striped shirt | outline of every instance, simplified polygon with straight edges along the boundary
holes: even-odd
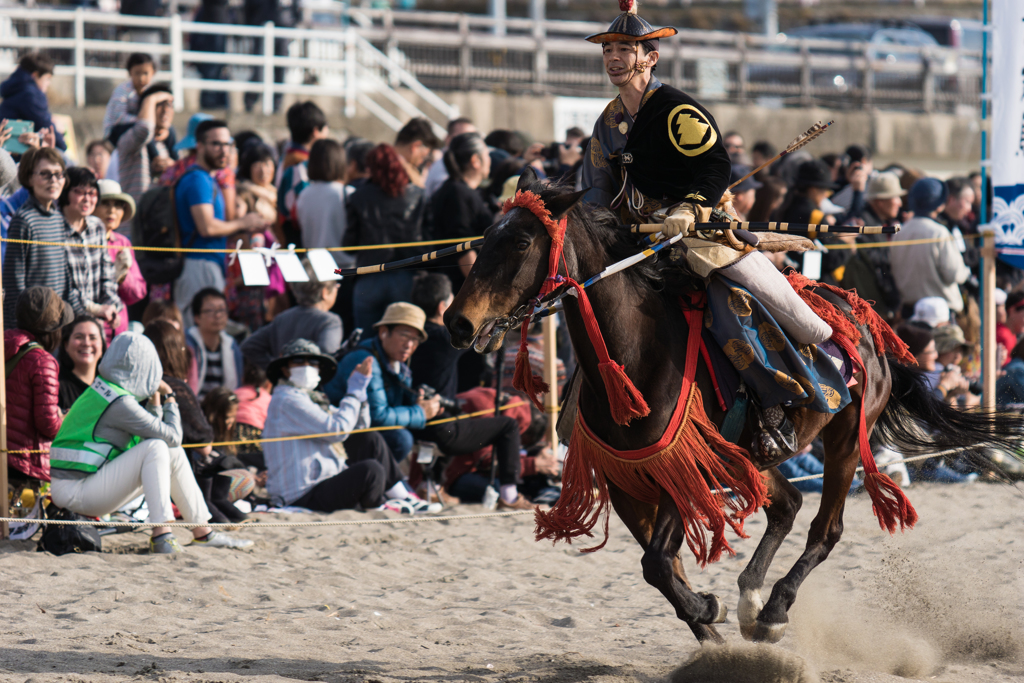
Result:
[[[206,364],[206,371],[197,397],[201,400],[209,393],[216,388],[223,386],[224,382],[223,361],[222,346],[215,351],[205,348]]]
[[[119,311],[122,307],[122,303],[117,293],[118,287],[116,280],[114,263],[107,249],[67,246],[66,251],[69,268],[68,296],[66,300],[71,304],[76,314],[96,314],[96,310],[89,310],[94,306],[114,305]],[[65,222],[65,235],[63,241],[69,244],[107,245],[106,232],[103,222],[94,216],[87,216],[85,222],[85,227],[81,233],[74,230]]]
[[[115,126],[134,122],[137,118],[137,113],[139,106],[139,98],[131,80],[122,83],[115,88],[106,107],[103,123],[103,136],[107,139]]]
[[[65,247],[23,244],[10,242],[4,257],[2,282],[4,293],[4,329],[12,329],[17,327],[15,312],[18,296],[26,289],[33,286],[49,286],[63,299],[68,300],[69,278]],[[44,211],[34,197],[30,196],[11,221],[8,233],[8,239],[19,240],[45,241],[63,243],[67,233],[66,221],[54,201],[49,211]]]

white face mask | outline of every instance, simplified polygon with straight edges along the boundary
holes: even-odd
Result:
[[[289,379],[291,383],[297,387],[308,390],[316,389],[320,382],[319,368],[312,366],[300,366],[291,368]]]

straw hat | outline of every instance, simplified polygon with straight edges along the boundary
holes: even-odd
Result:
[[[414,328],[419,332],[423,341],[428,340],[424,327],[427,318],[425,312],[419,307],[407,302],[396,302],[388,306],[381,320],[374,324],[374,328],[396,325],[406,325]]]
[[[865,199],[869,200],[880,199],[889,199],[905,196],[908,192],[901,187],[899,178],[895,173],[889,172],[881,172],[872,177],[868,184]]]
[[[132,196],[122,191],[120,184],[116,181],[105,179],[98,180],[99,194],[99,201],[110,200],[120,201],[126,205],[124,217],[122,219],[122,223],[126,223],[132,219],[136,211],[136,204]]]

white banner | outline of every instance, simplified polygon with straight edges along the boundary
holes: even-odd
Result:
[[[992,0],[991,68],[992,116],[991,140],[992,180],[994,192],[991,226],[995,228],[997,245],[1024,247],[1024,3],[1019,0]],[[1024,257],[1002,255],[1002,259],[1018,267],[1024,267]]]
[[[566,138],[566,132],[569,128],[576,127],[581,128],[586,136],[590,136],[598,119],[602,116],[604,110],[611,100],[611,97],[602,98],[554,97],[554,142],[564,142]]]

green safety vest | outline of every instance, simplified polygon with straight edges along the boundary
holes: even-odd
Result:
[[[50,465],[52,469],[73,470],[93,474],[108,461],[141,442],[141,437],[135,435],[124,450],[103,439],[95,437],[93,433],[99,420],[111,403],[123,396],[131,396],[129,392],[116,385],[97,377],[93,383],[75,402],[65,417],[58,433],[50,448]]]

